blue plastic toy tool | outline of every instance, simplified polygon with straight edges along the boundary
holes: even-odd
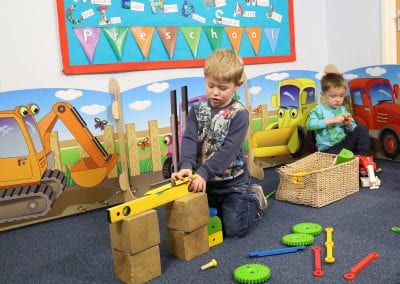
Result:
[[[300,251],[298,250],[303,250],[307,247],[305,246],[297,246],[295,247],[291,247],[279,249],[262,251],[256,252],[252,252],[248,253],[248,256],[251,257],[261,257],[274,255],[290,253]]]
[[[212,217],[217,215],[217,213],[218,213],[216,208],[210,207],[209,208],[209,216]]]

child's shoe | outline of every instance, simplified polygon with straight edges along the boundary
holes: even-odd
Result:
[[[249,188],[249,191],[256,194],[259,201],[260,209],[260,210],[264,210],[267,209],[267,205],[268,205],[266,197],[265,197],[263,189],[261,185],[255,184],[251,184]]]

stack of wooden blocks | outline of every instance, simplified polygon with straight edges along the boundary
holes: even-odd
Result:
[[[125,283],[143,283],[161,275],[161,264],[159,247],[160,241],[159,221],[156,210],[152,209],[137,215],[126,218],[120,222],[110,223],[110,236],[116,277]]]
[[[161,265],[159,245],[160,241],[159,221],[156,210],[151,209],[140,214],[126,218],[121,221],[110,224],[110,234],[113,258],[116,277],[125,283],[143,283],[161,275]],[[167,229],[168,250],[170,254],[180,259],[188,261],[209,251],[208,231],[207,226],[209,222],[209,215],[207,197],[206,193],[193,193],[178,199],[165,205],[165,210]]]
[[[208,208],[207,195],[203,193],[194,193],[174,201],[165,205],[167,232],[168,250],[170,254],[175,256],[180,259],[188,261],[209,251],[208,234],[207,225],[209,221],[209,213]]]

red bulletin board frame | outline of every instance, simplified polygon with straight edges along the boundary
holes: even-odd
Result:
[[[171,60],[165,61],[137,62],[122,62],[102,64],[71,65],[70,60],[70,56],[68,46],[67,31],[67,27],[65,19],[65,13],[64,0],[57,0],[57,9],[61,54],[62,58],[63,72],[67,75],[84,74],[107,73],[132,71],[147,70],[168,69],[185,68],[202,67],[206,59]],[[290,53],[286,55],[245,57],[243,59],[245,64],[261,64],[287,62],[296,61],[294,23],[293,0],[288,0],[288,13],[289,23]]]

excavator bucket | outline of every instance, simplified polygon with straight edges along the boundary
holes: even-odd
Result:
[[[281,128],[265,130],[254,132],[253,136],[251,137],[250,144],[253,149],[254,155],[256,158],[276,156],[289,154],[293,154],[297,151],[299,147],[298,127],[288,127],[286,128]]]
[[[83,158],[71,167],[71,175],[74,182],[80,186],[85,187],[93,187],[101,183],[108,175],[114,167],[118,159],[118,155],[113,154],[109,160],[102,167],[98,167],[91,157],[87,157]]]

